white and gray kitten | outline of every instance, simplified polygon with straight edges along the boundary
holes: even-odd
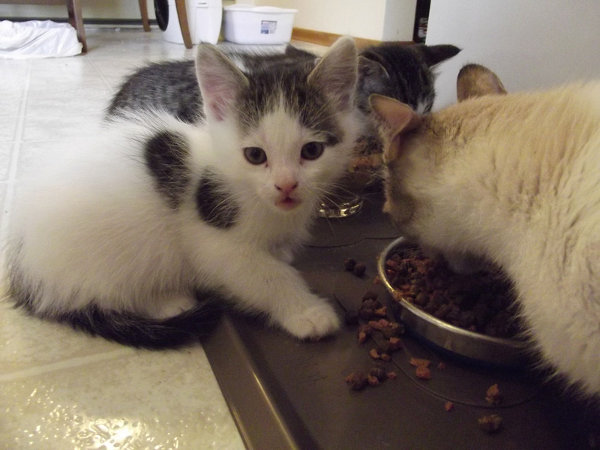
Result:
[[[462,258],[470,254],[493,261],[502,267],[514,283],[522,315],[536,344],[545,360],[588,393],[600,394],[600,82],[590,82],[539,92],[481,96],[469,99],[431,115],[421,116],[406,105],[385,97],[373,97],[370,102],[383,123],[382,133],[386,141],[384,157],[386,166],[386,209],[396,221],[403,234],[444,255],[456,267],[460,267]],[[472,66],[463,71],[477,86],[459,86],[460,97],[469,97],[489,90],[502,94],[505,90],[493,75]]]
[[[353,98],[357,79],[357,53],[352,39],[344,38],[335,43],[318,64],[303,70],[282,67],[254,78],[245,75],[213,45],[199,45],[196,67],[206,120],[202,125],[190,125],[164,113],[134,114],[111,122],[84,143],[75,143],[20,185],[9,243],[9,272],[11,293],[17,303],[38,317],[70,323],[75,327],[127,344],[155,348],[180,345],[208,332],[206,319],[212,317],[217,302],[230,301],[242,309],[265,314],[270,320],[298,338],[317,338],[333,332],[340,326],[338,316],[328,301],[312,293],[298,272],[289,265],[294,251],[309,237],[309,228],[320,199],[343,173],[360,129]]]

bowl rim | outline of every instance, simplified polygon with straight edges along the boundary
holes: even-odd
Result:
[[[444,321],[424,311],[413,304],[400,295],[395,295],[398,291],[390,284],[385,271],[385,264],[392,251],[401,246],[405,245],[415,246],[416,244],[401,236],[390,243],[384,248],[379,257],[377,267],[379,276],[386,289],[393,299],[411,314],[418,319],[427,323],[432,324],[446,331],[479,343],[486,343],[510,349],[514,351],[523,352],[529,345],[527,340],[503,338],[491,336],[461,328]],[[422,335],[423,338],[429,339],[427,335]],[[458,353],[464,356],[469,356],[462,353]],[[432,343],[439,345],[436,341]]]

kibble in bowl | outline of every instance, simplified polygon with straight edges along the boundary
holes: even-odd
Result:
[[[378,262],[379,275],[393,299],[394,312],[413,332],[447,351],[471,359],[500,366],[520,366],[527,358],[528,343],[520,338],[522,327],[516,314],[517,310],[511,285],[504,275],[496,271],[480,272],[469,275],[454,274],[442,260],[427,258],[415,245],[399,237],[382,252]]]

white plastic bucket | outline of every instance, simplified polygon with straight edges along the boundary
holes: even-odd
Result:
[[[288,43],[291,39],[294,17],[297,10],[267,6],[237,5],[232,5],[224,7],[224,36],[227,41],[243,44],[281,44]]]

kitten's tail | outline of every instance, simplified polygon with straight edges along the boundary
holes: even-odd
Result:
[[[14,263],[10,270],[8,293],[17,307],[22,308],[32,315],[45,319],[70,324],[73,328],[126,345],[151,349],[175,348],[198,341],[210,334],[217,324],[228,300],[213,290],[195,290],[194,295],[197,302],[193,307],[175,316],[162,319],[142,316],[133,312],[103,309],[92,303],[80,309],[68,311],[41,311],[36,308],[36,299],[41,288],[34,288],[35,284],[26,282]]]
[[[177,315],[166,319],[157,319],[140,316],[130,312],[123,312],[111,310],[103,310],[93,304],[83,309],[69,312],[45,318],[70,324],[73,328],[97,336],[126,345],[150,349],[159,349],[176,348],[196,342],[209,335],[218,323],[224,308],[224,300],[216,294],[209,292],[196,293],[197,299],[202,299],[196,306]],[[30,303],[17,301],[17,306],[23,307],[31,313],[37,315],[32,309]]]
[[[204,301],[204,294],[203,301],[193,308],[178,315],[165,319],[155,319],[139,316],[129,312],[105,311],[93,305],[83,310],[71,312],[56,319],[67,322],[75,329],[84,331],[92,335],[97,335],[119,343],[136,347],[155,349],[176,348],[199,340],[204,337],[208,336],[217,324],[223,310],[222,301]]]

